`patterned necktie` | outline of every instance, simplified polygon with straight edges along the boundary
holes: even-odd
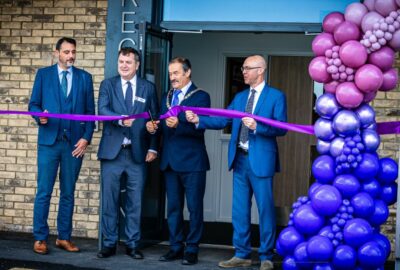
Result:
[[[68,73],[68,71],[62,71],[62,74],[61,87],[64,94],[64,97],[67,97],[68,91],[68,84],[67,77],[66,77]]]
[[[251,89],[251,94],[247,102],[245,112],[248,113],[252,113],[253,106],[254,102],[255,93],[256,91],[255,89]],[[248,137],[249,131],[248,127],[243,124],[243,122],[241,123],[240,138],[240,142],[245,143],[248,141]]]
[[[128,86],[126,90],[125,97],[125,103],[128,113],[131,113],[133,106],[133,93],[132,86],[130,81],[128,81],[127,84]]]
[[[181,93],[183,92],[179,89],[175,89],[177,90],[174,90],[173,95],[171,106],[175,106],[179,105],[179,97],[178,97],[180,93]]]

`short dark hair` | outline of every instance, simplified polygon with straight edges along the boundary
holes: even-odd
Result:
[[[72,44],[76,47],[76,40],[72,38],[64,37],[63,37],[59,39],[56,44],[56,50],[58,50],[59,51],[61,47],[62,43],[66,42]]]
[[[172,59],[171,59],[169,63],[170,64],[179,63],[181,64],[184,71],[185,72],[186,72],[191,69],[191,65],[190,61],[186,58],[182,57],[176,57]]]
[[[135,49],[131,47],[122,47],[119,51],[118,56],[122,54],[122,55],[126,56],[124,55],[134,54],[134,58],[136,62],[140,62],[140,56],[139,52]]]

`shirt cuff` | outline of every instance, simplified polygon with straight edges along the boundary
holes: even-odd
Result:
[[[158,152],[156,150],[150,149],[149,148],[148,152],[151,152],[156,154],[157,156]]]

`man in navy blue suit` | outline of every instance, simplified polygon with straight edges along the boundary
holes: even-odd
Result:
[[[186,116],[188,121],[196,124],[199,129],[220,129],[232,124],[232,131],[228,153],[229,168],[233,170],[233,193],[232,222],[234,231],[233,242],[235,249],[235,255],[230,260],[219,262],[221,268],[248,267],[252,263],[250,258],[251,252],[250,238],[251,220],[251,200],[254,193],[258,209],[259,217],[260,241],[259,255],[261,262],[260,270],[273,269],[272,254],[276,228],[273,194],[273,177],[275,172],[279,170],[279,160],[276,136],[284,136],[287,131],[257,122],[252,117],[245,117],[241,119],[231,119],[216,117],[199,117],[191,111],[187,111]],[[265,82],[266,61],[261,55],[254,55],[247,58],[242,67],[244,81],[251,87],[237,94],[228,109],[245,112],[284,122],[287,121],[286,104],[285,95],[280,91],[268,86]]]
[[[127,238],[126,243],[126,254],[135,259],[143,259],[143,254],[139,249],[142,200],[147,168],[147,163],[153,161],[157,156],[157,139],[155,135],[148,134],[145,127],[147,119],[126,119],[117,121],[104,121],[103,130],[98,153],[98,157],[101,162],[102,206],[101,218],[103,241],[103,247],[97,255],[100,259],[115,255],[118,238],[118,224],[120,181],[122,174],[126,175],[125,232]],[[134,48],[122,48],[118,55],[118,71],[119,75],[102,81],[99,92],[98,109],[100,115],[126,116],[150,111],[154,115],[158,115],[158,102],[154,84],[139,77],[136,73],[140,64],[140,55]]]
[[[161,128],[163,140],[160,166],[165,176],[167,199],[167,212],[169,232],[170,250],[164,255],[160,257],[160,261],[170,261],[183,258],[182,264],[187,265],[197,264],[199,245],[203,229],[203,201],[206,183],[206,172],[210,167],[204,139],[204,129],[196,129],[195,125],[186,120],[184,112],[175,117],[170,117],[161,122]],[[210,107],[210,98],[209,94],[195,85],[191,80],[191,65],[189,59],[178,57],[171,60],[168,68],[170,81],[173,88],[163,96],[161,106],[161,113],[165,113],[173,106],[177,105],[203,107]],[[183,212],[185,195],[190,217],[189,234],[185,237],[183,230]],[[156,132],[161,121],[149,121],[146,126],[150,133]]]
[[[72,230],[72,218],[74,206],[74,196],[75,186],[80,170],[83,156],[91,140],[94,129],[94,123],[74,121],[43,117],[33,117],[39,126],[37,162],[38,166],[37,191],[34,205],[33,232],[35,240],[33,250],[40,254],[48,254],[48,248],[47,242],[49,231],[47,221],[51,196],[59,167],[60,195],[57,222],[58,237],[55,246],[71,252],[76,252],[80,249],[70,241]],[[28,110],[34,112],[42,112],[72,114],[82,114],[95,115],[95,110],[92,77],[88,72],[73,66],[76,55],[76,40],[64,37],[57,41],[55,53],[59,63],[38,70],[36,75]]]

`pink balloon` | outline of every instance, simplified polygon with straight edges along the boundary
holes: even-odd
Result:
[[[370,64],[366,64],[364,65],[358,69],[355,75],[355,83],[358,88],[365,93],[376,92],[381,86],[383,82],[383,76],[382,72],[377,66]]]
[[[325,83],[331,81],[331,77],[327,70],[328,65],[327,64],[324,56],[320,56],[316,57],[310,62],[308,70],[311,77],[314,80],[321,83]]]
[[[395,88],[396,88],[398,80],[398,74],[397,69],[393,68],[383,73],[383,82],[381,88],[378,90],[383,91],[389,91],[394,89]]]
[[[383,19],[383,17],[378,13],[374,11],[369,11],[363,18],[361,24],[362,29],[364,33],[369,30],[373,30],[373,25],[379,21],[381,19]]]
[[[349,40],[358,40],[360,37],[360,32],[359,28],[355,23],[347,21],[345,21],[340,24],[334,29],[334,38],[336,42],[340,45]]]
[[[370,63],[378,67],[383,71],[386,71],[392,67],[394,63],[395,57],[395,52],[389,47],[385,46],[379,50],[374,52],[369,55],[368,59],[368,63]]]
[[[333,33],[335,27],[344,21],[345,21],[345,19],[343,13],[339,12],[333,12],[325,16],[325,17],[322,24],[324,32]]]
[[[385,17],[389,15],[391,11],[396,11],[398,7],[397,6],[395,0],[375,0],[375,10],[380,14]]]
[[[390,40],[389,44],[395,51],[399,51],[400,49],[400,30],[397,30],[397,31],[393,33],[392,39]]]
[[[340,48],[339,55],[344,65],[348,67],[355,68],[357,68],[363,65],[366,61],[368,56],[366,48],[358,41],[352,40],[345,42]]]
[[[368,9],[370,11],[374,11],[375,9],[375,0],[364,0],[363,3]]]
[[[314,53],[316,56],[320,56],[325,55],[325,51],[332,48],[332,47],[336,45],[332,34],[328,33],[319,33],[314,39],[312,43],[312,49]]]
[[[349,5],[346,8],[344,16],[346,20],[347,21],[355,23],[358,27],[359,26],[361,25],[362,18],[368,13],[368,9],[367,8],[364,4],[358,3],[353,3]]]
[[[325,83],[324,86],[323,85],[325,91],[329,93],[335,94],[337,86],[339,85],[339,82],[335,80],[332,81],[328,83]]]
[[[378,92],[372,92],[368,93],[364,95],[364,99],[363,102],[368,103],[374,99],[376,97],[377,93]]]
[[[340,84],[339,84],[336,89],[336,98],[340,104],[344,107],[349,109],[358,107],[364,99],[364,95],[363,94],[356,86],[353,82],[345,82]]]

